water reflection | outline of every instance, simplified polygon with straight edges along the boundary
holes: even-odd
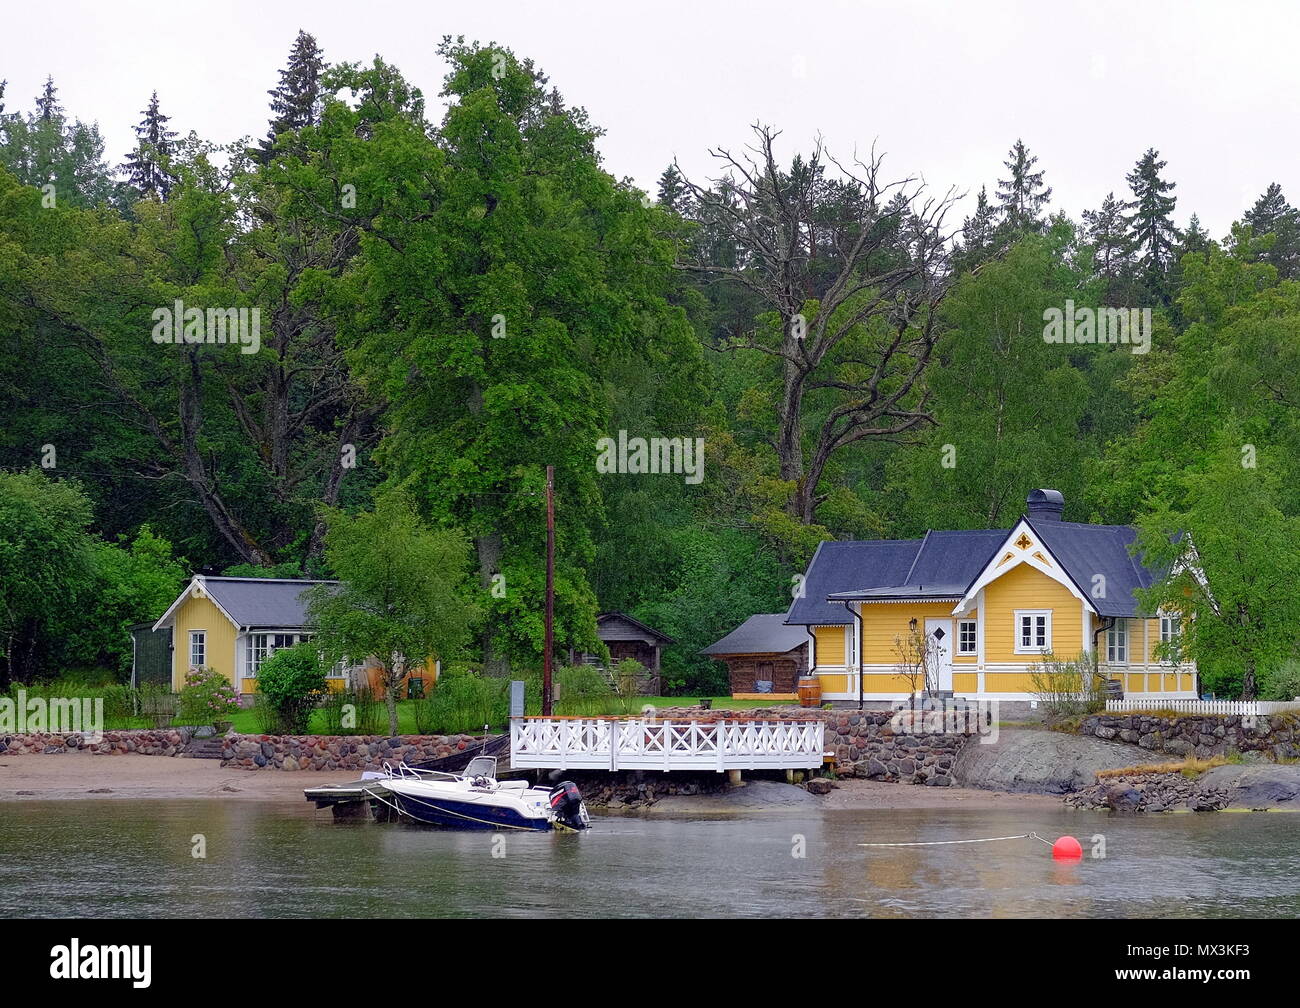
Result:
[[[1287,814],[1230,814],[1123,819],[1066,810],[777,812],[728,819],[608,817],[584,835],[510,834],[502,845],[488,833],[449,833],[362,822],[334,823],[327,813],[266,803],[81,801],[13,803],[0,806],[0,911],[6,915],[223,917],[498,916],[1007,917],[1292,917],[1300,915],[1300,819]],[[1085,860],[1073,865],[1053,862],[1048,846],[1031,839],[984,844],[901,848],[863,848],[859,843],[910,842],[1000,836],[1033,831],[1051,839],[1068,832],[1084,843]],[[1094,834],[1104,836],[1107,858],[1090,858]],[[191,857],[196,834],[206,842],[206,860]]]

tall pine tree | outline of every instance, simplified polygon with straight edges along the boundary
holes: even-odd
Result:
[[[690,193],[676,164],[669,165],[661,175],[658,184],[658,204],[682,216],[689,216],[691,209]]]
[[[997,200],[1005,228],[1017,233],[1042,231],[1042,213],[1052,194],[1051,188],[1044,185],[1044,171],[1033,171],[1038,159],[1030,154],[1022,139],[1018,139],[1010,150],[1004,165],[1010,174],[1010,178],[998,182]]]
[[[1149,148],[1126,177],[1135,199],[1126,206],[1131,212],[1127,219],[1129,238],[1136,254],[1139,278],[1152,294],[1167,304],[1171,300],[1167,272],[1180,236],[1171,219],[1177,198],[1170,194],[1176,185],[1161,178],[1160,171],[1167,166],[1154,148]]]
[[[50,75],[47,79],[40,96],[36,99],[37,117],[40,122],[47,123],[61,119],[64,111],[57,101],[57,89]]]
[[[1094,249],[1094,259],[1097,272],[1109,281],[1117,280],[1128,264],[1130,252],[1124,206],[1111,192],[1107,194],[1100,208],[1095,211],[1085,211],[1082,216],[1087,239]]]
[[[280,81],[276,87],[268,91],[272,115],[267,138],[261,146],[267,158],[278,135],[318,123],[322,105],[321,76],[324,70],[323,52],[313,36],[300,29],[291,50],[287,67],[279,71]]]
[[[973,270],[993,257],[998,248],[997,221],[998,210],[990,203],[986,187],[982,186],[978,195],[974,214],[963,220],[961,245],[954,255],[954,270],[959,273]]]
[[[137,148],[127,156],[123,169],[127,176],[128,185],[138,193],[140,198],[150,197],[166,201],[176,180],[166,167],[173,154],[173,141],[177,135],[165,127],[171,117],[161,114],[157,92],[154,90],[147,108],[141,112],[144,118],[136,128]]]
[[[1255,237],[1274,235],[1275,239],[1271,247],[1261,253],[1259,259],[1276,267],[1280,279],[1293,279],[1300,275],[1300,211],[1290,205],[1284,196],[1280,184],[1273,182],[1244,216],[1244,222],[1250,226]]]

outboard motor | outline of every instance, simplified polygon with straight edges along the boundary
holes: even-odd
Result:
[[[549,801],[557,825],[575,830],[586,829],[589,824],[589,818],[579,788],[572,781],[563,781],[550,790]]]

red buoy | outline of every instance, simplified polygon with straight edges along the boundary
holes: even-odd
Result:
[[[1052,855],[1055,860],[1076,861],[1082,859],[1082,849],[1078,840],[1071,836],[1062,836],[1053,844]]]

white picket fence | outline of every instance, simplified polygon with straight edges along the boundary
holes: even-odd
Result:
[[[755,720],[679,721],[653,719],[521,718],[511,722],[511,765],[515,768],[540,768],[616,770],[650,769],[663,771],[815,768],[823,763],[825,722],[818,720]]]
[[[1300,711],[1300,701],[1248,701],[1167,699],[1154,698],[1146,699],[1106,700],[1107,713],[1121,713],[1142,710],[1172,710],[1179,713],[1194,714],[1239,715],[1267,715],[1291,711]]]

